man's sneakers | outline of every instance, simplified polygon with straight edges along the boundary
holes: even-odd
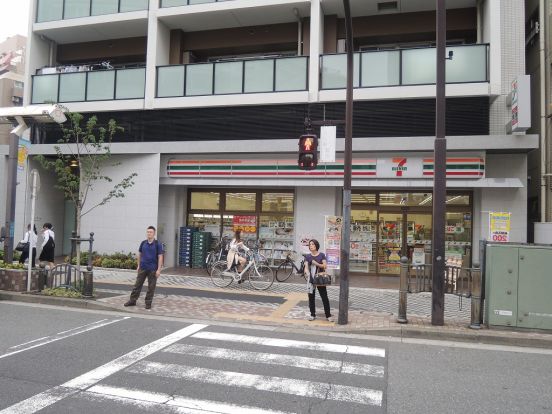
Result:
[[[329,322],[334,322],[333,315],[330,315],[325,319]],[[310,316],[309,316],[308,320],[310,321],[314,321],[316,318],[316,316],[312,315]]]
[[[136,306],[136,302],[134,301],[130,300],[125,303],[124,304],[125,307]]]
[[[146,311],[147,310],[151,309],[152,305],[151,303],[147,303],[145,306]]]
[[[310,316],[309,316],[308,320],[310,321],[314,321],[316,318],[317,317],[312,315]]]

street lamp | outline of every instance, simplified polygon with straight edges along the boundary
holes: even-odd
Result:
[[[352,160],[352,138],[353,116],[353,68],[354,70],[352,20],[349,0],[343,0],[345,12],[346,43],[347,61],[347,82],[346,101],[345,134],[344,171],[343,198],[343,220],[340,261],[340,283],[338,324],[343,325],[348,324],[349,296],[349,264],[350,242],[351,200]]]
[[[24,132],[29,128],[28,123],[48,123],[52,122],[61,123],[66,122],[65,109],[58,105],[43,105],[39,106],[16,107],[6,108],[0,108],[0,124],[15,125],[14,129],[10,132],[9,141],[9,151],[7,169],[6,204],[6,208],[4,250],[4,261],[10,264],[13,260],[13,247],[15,235],[15,213],[16,197],[17,175],[17,161],[18,155],[19,139]]]

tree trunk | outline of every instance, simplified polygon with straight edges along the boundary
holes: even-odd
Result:
[[[81,252],[80,243],[79,239],[81,238],[81,218],[82,208],[81,204],[79,200],[76,206],[76,236],[78,240],[77,239],[76,246],[76,259],[77,265],[76,263],[78,275],[79,273],[80,275],[81,263]]]

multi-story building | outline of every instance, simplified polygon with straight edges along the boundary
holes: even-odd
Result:
[[[346,76],[344,18],[342,0],[103,0],[33,0],[28,46],[26,105],[60,102],[73,111],[97,115],[102,122],[114,117],[125,129],[111,146],[119,166],[105,169],[115,179],[136,171],[139,177],[125,196],[84,216],[83,234],[94,230],[98,252],[135,250],[147,225],[158,225],[160,238],[168,244],[167,264],[177,264],[177,230],[184,225],[197,226],[218,236],[230,233],[236,222],[250,223],[250,236],[260,238],[265,252],[277,260],[287,249],[298,248],[302,239],[313,237],[323,240],[325,215],[339,215],[341,207],[343,128],[338,124],[337,161],[308,172],[297,169],[297,143],[307,117],[314,121],[343,120]],[[432,175],[435,108],[435,4],[434,0],[403,1],[352,0],[355,55],[353,195],[351,269],[378,275],[397,274],[400,254],[420,253],[431,244]],[[510,241],[527,241],[527,153],[538,147],[538,136],[508,133],[511,111],[507,104],[513,79],[525,73],[524,4],[517,0],[449,0],[447,14],[449,59],[447,63],[447,131],[448,140],[447,259],[465,264],[478,257],[478,241],[489,234],[489,211],[511,212]],[[58,236],[68,240],[74,215],[61,194],[52,189],[54,178],[43,173],[37,220],[54,222]],[[52,154],[60,132],[57,127],[45,125],[33,129],[33,154]],[[19,209],[18,228],[24,226],[24,209]],[[104,188],[97,185],[93,197],[102,197]],[[58,242],[59,254],[67,244]]]
[[[530,153],[528,162],[530,179],[528,189],[529,205],[529,240],[541,243],[552,243],[552,186],[551,119],[552,109],[550,105],[551,77],[550,58],[552,51],[552,40],[550,36],[550,26],[551,4],[550,0],[529,0],[525,2],[526,8],[526,23],[525,27],[527,72],[531,77],[532,98],[531,103],[532,125],[530,133],[539,134],[541,142],[539,149]],[[531,234],[534,226],[534,234]]]
[[[23,90],[25,78],[25,57],[26,39],[24,36],[16,35],[6,39],[0,43],[0,107],[22,106],[23,102]],[[6,166],[5,159],[8,154],[8,143],[10,126],[0,124],[0,177],[6,177]],[[0,220],[4,225],[6,186],[5,179],[0,179]]]

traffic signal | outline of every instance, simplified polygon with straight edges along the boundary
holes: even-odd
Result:
[[[316,135],[310,134],[302,135],[299,140],[299,152],[298,165],[300,169],[305,170],[312,170],[316,168],[318,160],[317,157],[317,149],[318,139]]]

